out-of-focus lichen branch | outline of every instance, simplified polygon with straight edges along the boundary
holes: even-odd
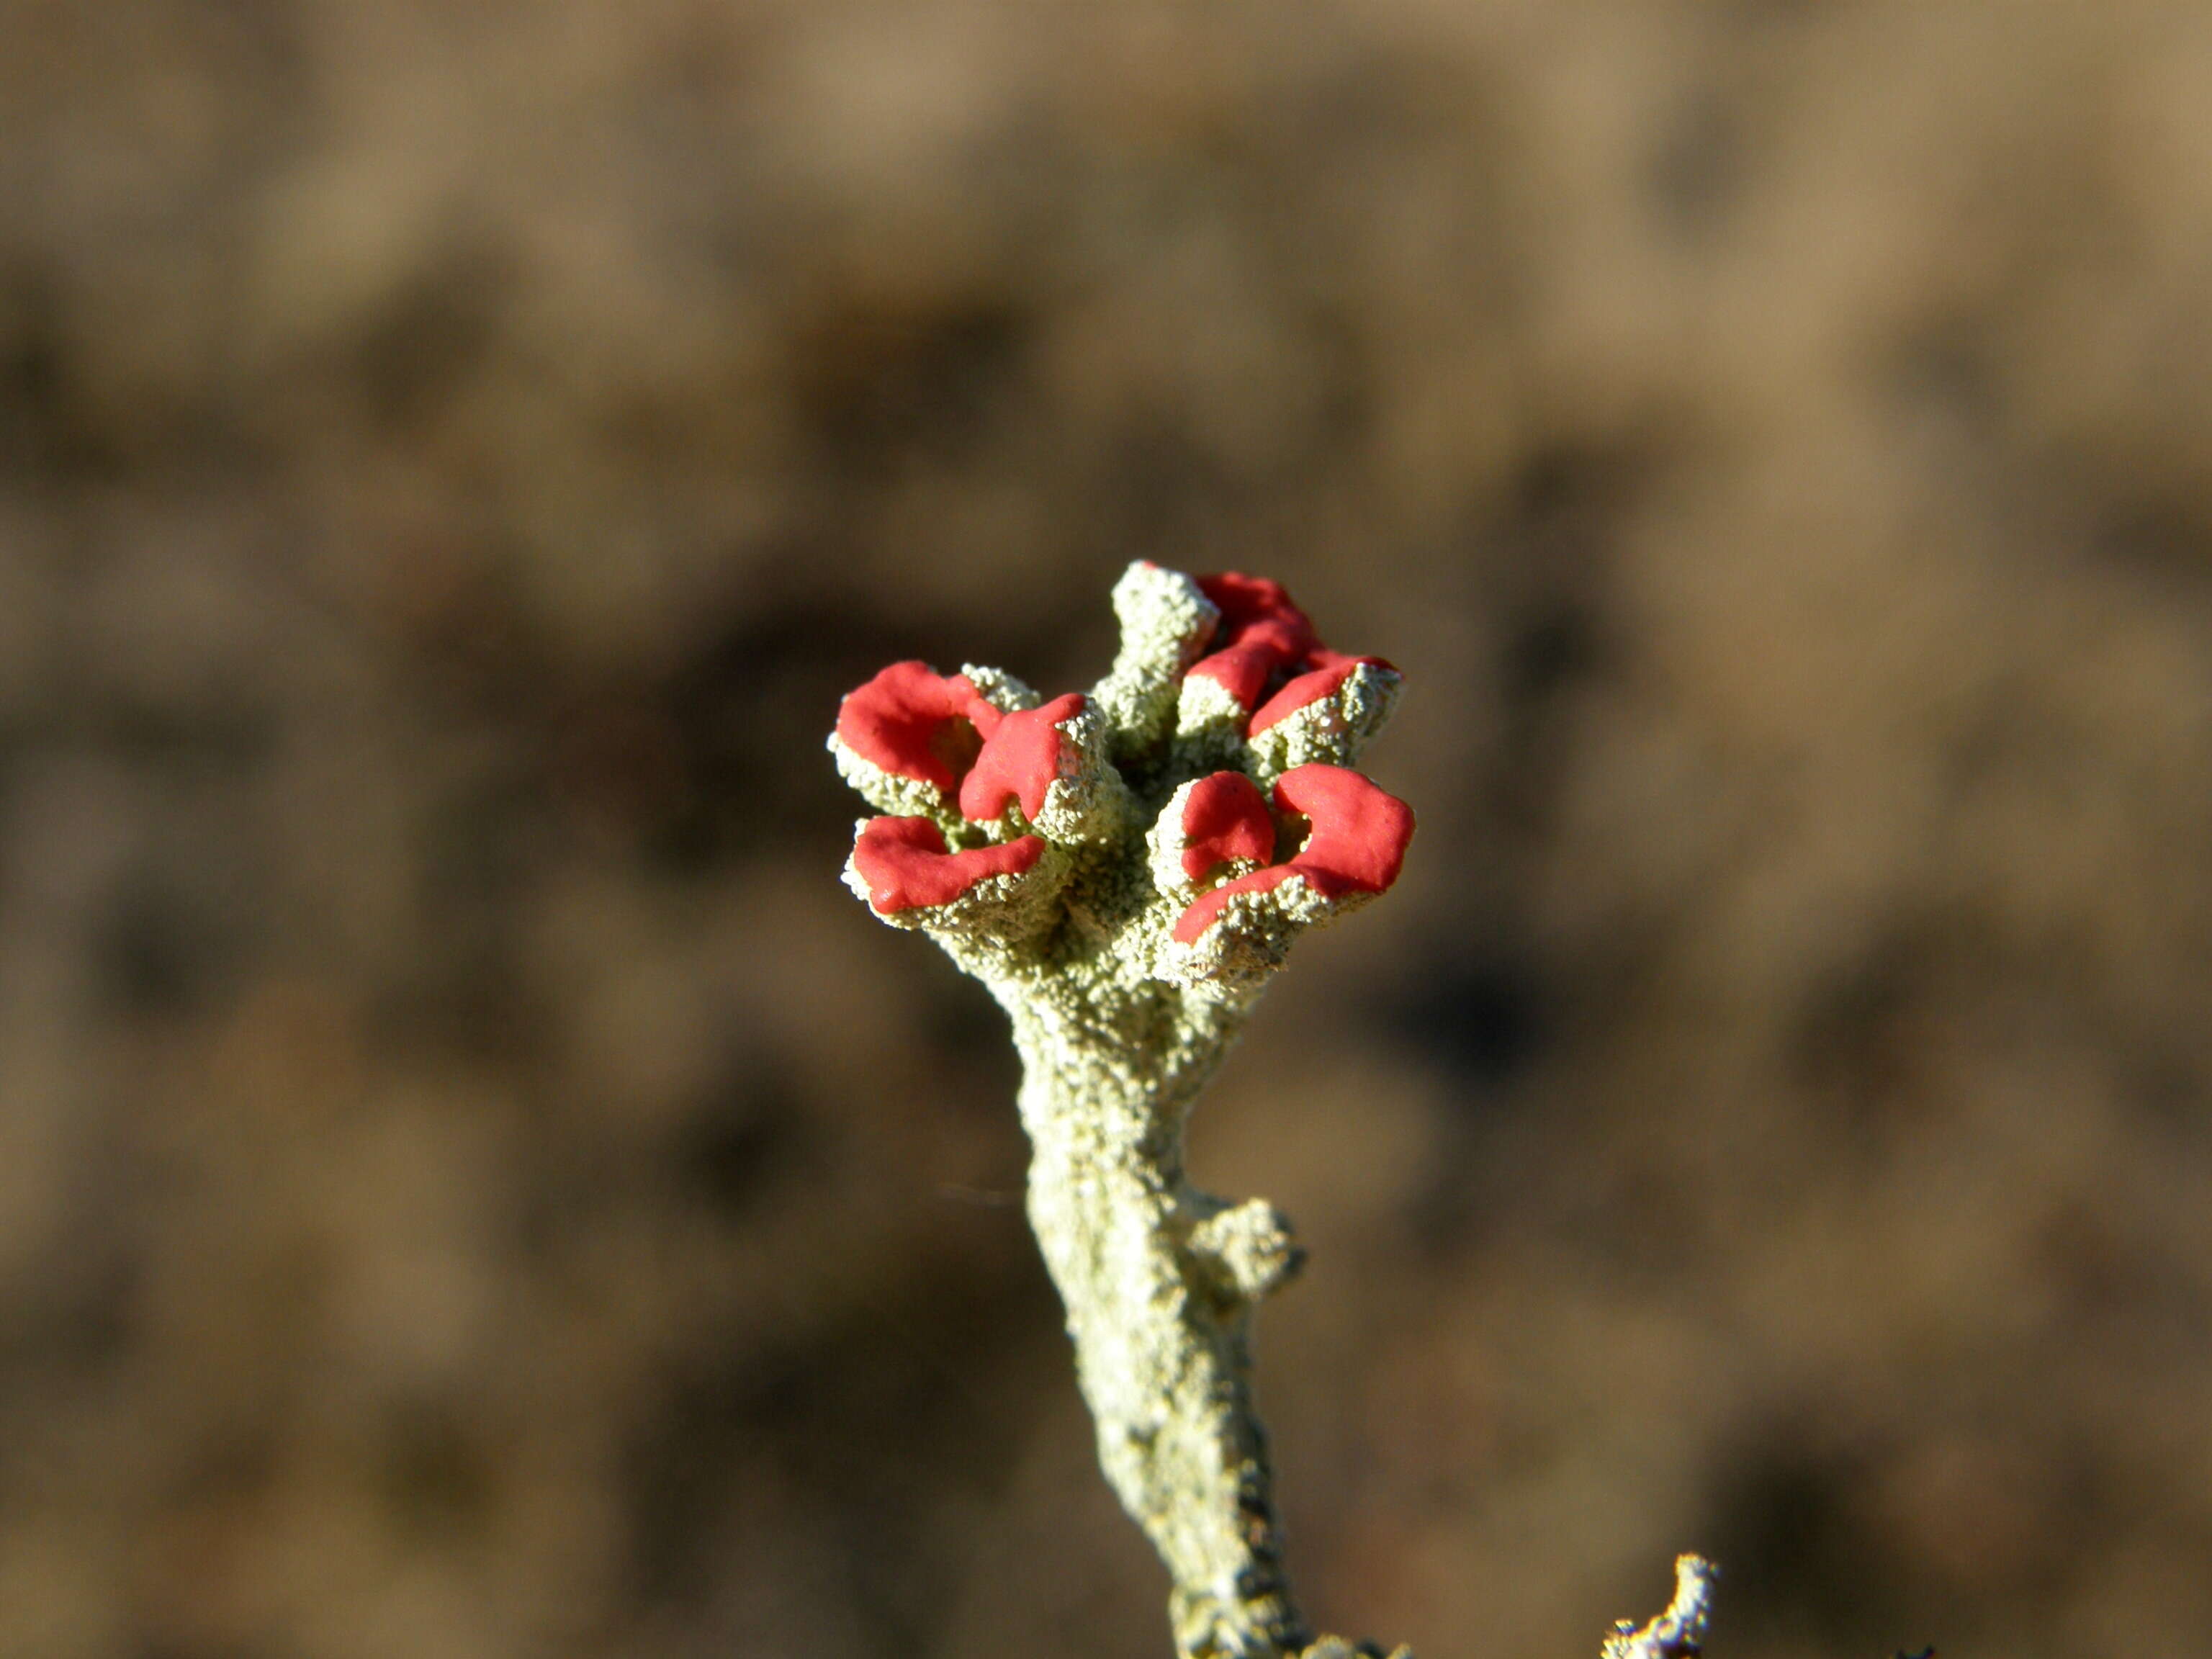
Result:
[[[1401,682],[1389,662],[1330,651],[1279,584],[1236,574],[1195,579],[1142,562],[1129,568],[1113,593],[1122,641],[1110,672],[1091,692],[1045,699],[1008,673],[971,665],[948,677],[917,661],[894,665],[844,698],[830,745],[842,775],[882,815],[858,824],[846,882],[886,922],[927,932],[1006,1007],[1025,1073],[1018,1105],[1033,1148],[1027,1211],[1063,1303],[1105,1475],[1169,1567],[1172,1630],[1184,1659],[1269,1659],[1377,1650],[1311,1637],[1285,1577],[1264,1432],[1250,1401],[1250,1328],[1256,1303],[1293,1275],[1302,1258],[1285,1217],[1261,1199],[1234,1203],[1194,1188],[1183,1170],[1183,1125],[1191,1104],[1297,937],[1379,895],[1395,882],[1415,826],[1411,809],[1352,769],[1388,716]]]
[[[1711,1562],[1696,1554],[1683,1554],[1675,1561],[1676,1584],[1672,1601],[1663,1612],[1640,1628],[1630,1620],[1620,1621],[1604,1644],[1600,1659],[1698,1659],[1711,1614],[1711,1599],[1718,1572]]]

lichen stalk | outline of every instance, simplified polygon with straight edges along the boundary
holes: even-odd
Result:
[[[1226,1028],[1170,1073],[1155,1071],[1105,1033],[1050,1026],[1024,1009],[1015,1019],[1025,1071],[1019,1109],[1032,1145],[1027,1211],[1066,1311],[1080,1387],[1094,1420],[1102,1468],[1168,1567],[1174,1584],[1171,1613],[1179,1650],[1188,1656],[1272,1656],[1302,1646],[1308,1634],[1285,1583],[1265,1437],[1251,1399],[1250,1297],[1194,1237],[1229,1206],[1190,1186],[1182,1164],[1182,1119],[1228,1037]]]

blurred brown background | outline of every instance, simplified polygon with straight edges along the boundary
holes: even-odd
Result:
[[[855,813],[821,748],[839,693],[895,657],[1002,664],[1052,691],[1089,683],[1112,650],[1107,586],[1130,557],[1283,578],[1336,645],[1404,665],[1410,695],[1369,769],[1423,813],[1401,890],[1302,951],[1200,1114],[1200,1178],[1287,1207],[1316,1261],[1262,1322],[1262,1372],[1304,1595],[1322,1623],[1455,1656],[1591,1655],[1608,1620],[1656,1607],[1676,1548],[1707,1548],[1728,1570],[1717,1656],[2181,1654],[2212,1613],[2212,13],[2161,6],[1444,3],[1142,5],[8,0],[0,23],[0,1650],[14,1659],[957,1659],[1164,1652],[1161,1575],[1095,1476],[1055,1307],[1016,1206],[1024,1165],[1000,1016],[923,941],[880,927],[835,879]]]

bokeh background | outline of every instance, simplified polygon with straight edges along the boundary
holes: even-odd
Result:
[[[840,693],[896,657],[1002,664],[1052,691],[1088,684],[1112,652],[1107,587],[1129,558],[1284,579],[1336,645],[1402,664],[1410,693],[1369,769],[1423,815],[1401,889],[1301,951],[1200,1114],[1200,1177],[1288,1209],[1315,1260],[1261,1324],[1261,1371],[1304,1594],[1322,1625],[1451,1655],[1590,1655],[1611,1619],[1656,1607],[1676,1549],[1710,1550],[1728,1571],[1717,1656],[2150,1656],[2201,1646],[2212,1594],[2212,15],[2167,5],[1479,3],[994,5],[983,0],[6,1],[0,49],[0,1650],[14,1659],[942,1659],[1163,1652],[1160,1573],[1096,1477],[1054,1300],[1022,1224],[1014,1067],[995,1009],[923,941],[879,927],[836,880],[856,811],[821,748]]]

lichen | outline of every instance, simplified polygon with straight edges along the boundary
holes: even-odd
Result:
[[[1234,1203],[1194,1188],[1184,1172],[1183,1126],[1193,1103],[1297,938],[1390,887],[1414,831],[1412,810],[1352,769],[1389,714],[1401,680],[1388,662],[1330,652],[1279,584],[1234,574],[1196,579],[1139,562],[1115,586],[1120,653],[1092,692],[1046,700],[1007,672],[972,665],[947,678],[920,663],[895,664],[845,699],[830,744],[842,774],[884,815],[859,824],[846,882],[888,923],[926,932],[1008,1012],[1024,1073],[1018,1107],[1032,1148],[1027,1212],[1062,1301],[1105,1476],[1169,1569],[1173,1636],[1184,1659],[1269,1659],[1367,1651],[1310,1632],[1286,1580],[1265,1434],[1251,1404],[1250,1332],[1256,1304],[1293,1276],[1302,1259],[1285,1217],[1261,1199]]]

